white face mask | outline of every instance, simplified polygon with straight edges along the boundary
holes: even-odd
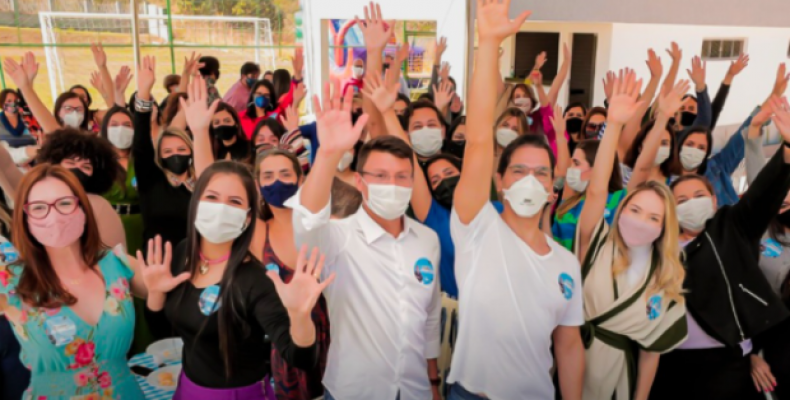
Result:
[[[706,157],[706,152],[702,150],[693,147],[683,146],[680,155],[680,159],[684,169],[690,171],[695,169],[700,166]]]
[[[345,152],[342,157],[337,167],[338,171],[343,172],[347,170],[352,162],[353,162],[354,157],[353,153],[349,152]]]
[[[575,191],[581,193],[585,191],[588,185],[589,181],[583,181],[581,178],[582,171],[578,168],[568,168],[566,174],[566,182],[569,187]]]
[[[665,162],[670,156],[671,152],[671,147],[669,146],[660,146],[657,152],[656,157],[654,161],[654,166],[659,166]]]
[[[195,226],[201,236],[211,243],[217,244],[226,243],[234,240],[241,235],[243,231],[247,228],[247,220],[248,210],[241,209],[224,204],[205,201],[200,201],[196,215]]]
[[[73,111],[63,116],[63,123],[68,127],[79,128],[82,123],[84,119],[84,115],[75,111]]]
[[[107,135],[108,139],[116,148],[124,150],[131,147],[134,135],[134,129],[124,126],[113,126],[108,128]]]
[[[701,197],[691,199],[677,206],[677,215],[679,224],[682,228],[692,232],[700,232],[705,226],[706,221],[714,216],[715,212],[712,197]]]
[[[518,132],[508,128],[499,128],[496,132],[496,139],[498,144],[503,148],[508,146],[513,141],[519,137]]]
[[[518,98],[514,100],[514,102],[515,106],[522,110],[525,114],[529,114],[529,113],[532,109],[533,106],[531,98],[525,97],[523,98]]]
[[[515,213],[522,217],[528,218],[537,214],[546,204],[549,197],[549,194],[543,186],[534,175],[529,175],[516,182],[508,189],[504,189],[504,196]]]
[[[364,73],[364,68],[362,67],[356,67],[356,66],[352,68],[354,78],[356,78],[358,79],[362,77]]]
[[[412,193],[412,188],[401,187],[393,184],[369,184],[365,182],[368,187],[368,197],[366,200],[368,207],[377,215],[387,220],[393,220],[402,217],[408,208]]]
[[[443,141],[442,136],[442,132],[440,128],[423,128],[409,133],[413,148],[417,154],[423,157],[429,157],[438,153],[442,146]]]

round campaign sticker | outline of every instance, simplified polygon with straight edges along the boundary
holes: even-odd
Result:
[[[213,286],[206,287],[201,294],[199,300],[199,308],[202,313],[207,316],[217,310],[221,306],[219,297],[220,293],[220,289],[219,285],[211,285]]]
[[[775,258],[779,257],[782,253],[782,247],[777,241],[772,238],[767,238],[761,242],[760,248],[762,256],[770,258]]]
[[[649,320],[653,320],[659,317],[661,312],[661,305],[662,299],[660,295],[655,295],[650,297],[647,303],[647,313]]]
[[[137,187],[137,181],[136,176],[132,178],[131,182],[131,186],[136,189]]]
[[[421,258],[416,261],[414,269],[414,274],[418,281],[426,285],[428,285],[432,283],[434,279],[434,268],[431,262],[426,258]]]
[[[574,281],[570,275],[566,273],[560,273],[558,280],[560,290],[565,299],[568,300],[573,296],[574,285]]]
[[[278,265],[273,263],[270,263],[265,266],[266,271],[274,271],[279,274],[280,269]]]
[[[10,264],[16,262],[18,259],[18,253],[14,246],[9,242],[3,240],[0,244],[0,264]]]

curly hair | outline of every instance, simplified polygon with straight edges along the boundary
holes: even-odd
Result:
[[[93,167],[93,173],[91,177],[91,188],[85,188],[91,193],[101,195],[110,190],[115,182],[122,184],[126,178],[126,174],[119,162],[114,147],[106,139],[72,128],[59,129],[48,135],[46,141],[38,153],[37,162],[42,163],[60,164],[64,159],[75,157],[90,160]]]

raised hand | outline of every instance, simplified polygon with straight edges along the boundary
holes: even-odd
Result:
[[[138,70],[137,84],[138,88],[138,94],[142,99],[147,101],[150,100],[150,93],[155,83],[156,79],[155,69],[156,67],[156,60],[154,56],[145,56],[142,60],[142,62]]]
[[[706,81],[705,83],[706,73],[706,62],[703,62],[699,56],[695,56],[692,60],[692,68],[687,71],[692,81],[694,82],[696,91],[700,92],[705,89]]]
[[[368,118],[367,114],[361,115],[356,123],[352,125],[351,115],[353,91],[349,90],[341,98],[340,80],[333,80],[334,91],[330,94],[330,83],[326,83],[323,89],[323,103],[317,96],[313,96],[313,106],[316,117],[318,137],[322,150],[333,152],[344,152],[352,149],[359,139]]]
[[[531,79],[533,85],[538,86],[543,86],[543,78],[542,73],[538,70],[533,70],[530,75],[530,79]]]
[[[690,88],[690,82],[687,80],[682,80],[677,82],[674,88],[667,93],[662,93],[659,98],[658,109],[661,114],[669,120],[681,106],[683,102],[683,96],[687,93]]]
[[[10,77],[16,86],[21,89],[26,88],[31,86],[31,83],[22,65],[18,63],[11,58],[10,57],[6,57],[3,62],[3,66],[5,74]]]
[[[391,109],[396,100],[400,86],[400,82],[391,82],[390,78],[391,74],[390,69],[386,70],[383,82],[379,77],[374,74],[367,75],[365,79],[363,90],[363,95],[371,100],[373,103],[382,114]]]
[[[293,101],[292,103],[297,109],[299,106],[306,96],[306,90],[305,86],[303,82],[301,82],[295,86],[293,96]]]
[[[499,45],[504,39],[516,33],[530,15],[531,11],[524,11],[514,20],[509,20],[510,0],[477,0],[478,5],[477,10],[477,24],[479,41],[492,41]]]
[[[653,49],[648,49],[648,59],[646,62],[651,74],[651,77],[656,77],[660,78],[663,73],[663,66],[660,57],[658,57]]]
[[[200,63],[199,60],[201,58],[201,54],[197,54],[193,51],[190,56],[184,58],[184,65],[182,74],[182,78],[191,76],[196,75],[199,68],[203,67],[203,63]]]
[[[614,83],[616,76],[613,71],[608,71],[603,81],[604,90],[606,99],[611,99],[613,93]]]
[[[399,69],[404,61],[408,60],[410,53],[410,46],[408,42],[404,42],[401,46],[398,47],[394,57]]]
[[[666,50],[672,59],[674,63],[679,63],[682,58],[682,50],[681,50],[676,42],[672,42],[671,44],[671,48]]]
[[[191,81],[187,91],[187,100],[180,96],[179,100],[182,110],[184,110],[186,120],[189,127],[193,134],[202,133],[207,135],[212,118],[218,105],[221,100],[217,99],[209,106],[208,103],[208,90],[204,79],[200,75]]]
[[[103,86],[101,76],[99,72],[94,70],[91,74],[90,82],[91,86],[101,93],[103,90]]]
[[[782,96],[787,89],[790,78],[790,74],[787,73],[786,65],[785,63],[781,63],[778,69],[776,79],[773,90],[772,89],[772,94],[776,96]]]
[[[564,139],[566,130],[566,121],[563,115],[563,110],[561,106],[555,104],[553,115],[549,117],[553,127],[558,139],[561,137]]]
[[[143,276],[143,281],[149,293],[160,294],[166,294],[182,283],[191,278],[191,272],[184,272],[174,277],[171,270],[172,250],[170,242],[166,242],[163,249],[161,236],[157,235],[154,239],[149,240],[148,245],[147,260],[143,255],[141,251],[137,250],[137,257],[138,265]]]
[[[292,105],[286,108],[285,112],[282,116],[282,121],[283,125],[289,133],[298,129],[299,127],[299,117],[296,111]]]
[[[370,5],[364,8],[365,19],[361,20],[356,16],[356,22],[363,34],[365,44],[368,48],[379,49],[383,49],[393,34],[394,30],[394,21],[384,22],[379,3],[371,2]]]
[[[266,273],[273,282],[283,305],[290,315],[304,316],[311,313],[321,293],[335,278],[334,272],[322,282],[320,282],[321,274],[325,260],[325,255],[319,255],[318,248],[314,248],[308,261],[307,256],[308,249],[306,245],[300,249],[297,261],[297,267],[290,282],[286,284],[282,281],[277,271],[271,270]]]
[[[445,37],[440,37],[436,42],[436,49],[435,47],[436,57],[437,61],[440,61],[443,55],[447,48],[447,38]]]
[[[295,53],[292,61],[292,65],[294,73],[294,77],[298,80],[301,79],[302,74],[304,65],[304,61],[303,48],[299,47],[295,49]]]
[[[453,91],[451,82],[448,80],[442,80],[438,88],[435,84],[433,87],[434,95],[434,102],[436,107],[440,110],[444,110],[447,105],[452,101],[454,93]]]
[[[541,70],[542,68],[545,64],[547,60],[547,54],[545,51],[541,51],[536,57],[535,62],[533,69],[534,70]]]
[[[572,54],[567,44],[568,43],[563,43],[563,57],[564,62],[569,63],[572,61]]]
[[[641,92],[642,80],[636,80],[636,74],[632,71],[625,73],[621,70],[618,78],[614,78],[613,91],[612,96],[609,100],[609,104],[607,120],[610,124],[618,124],[623,125],[627,123],[644,101],[637,101]]]
[[[107,61],[107,57],[105,52],[101,43],[91,43],[91,49],[96,66],[100,68],[100,69],[106,67]]]
[[[731,63],[727,73],[727,77],[734,77],[741,73],[748,65],[750,59],[748,54],[741,54],[737,60]]]
[[[125,95],[127,89],[129,84],[133,78],[134,74],[131,74],[131,69],[127,66],[122,66],[115,78],[114,85],[115,92],[123,96]]]
[[[785,143],[790,143],[790,105],[785,97],[780,98],[775,95],[771,100],[771,105],[774,110],[773,121],[780,133]]]
[[[752,118],[750,126],[759,129],[770,120],[774,113],[774,106],[772,100],[778,96],[772,95],[765,103],[757,114],[755,114]]]

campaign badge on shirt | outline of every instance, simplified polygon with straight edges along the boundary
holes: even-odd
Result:
[[[10,242],[4,241],[0,243],[0,264],[10,264],[18,260],[18,253],[14,246]]]
[[[661,313],[661,305],[662,299],[660,295],[654,295],[648,299],[646,310],[648,318],[651,321],[659,317]]]
[[[771,238],[766,238],[761,243],[761,252],[762,256],[770,258],[777,258],[782,254],[783,250],[781,245],[775,239]]]
[[[136,176],[132,178],[131,182],[131,186],[135,189],[137,189],[137,181]]]
[[[573,279],[569,274],[565,273],[560,273],[558,280],[560,290],[565,299],[568,300],[572,298],[575,285]]]
[[[607,219],[611,216],[611,210],[609,210],[608,208],[604,210],[604,218]]]
[[[199,301],[199,306],[200,310],[204,315],[208,316],[219,308],[221,305],[220,298],[219,300],[220,289],[219,285],[213,285],[204,289],[200,296]]]
[[[76,324],[69,318],[62,315],[59,315],[49,318],[44,322],[44,326],[46,334],[51,343],[57,347],[62,347],[73,341],[76,334]]]
[[[274,271],[279,274],[280,269],[278,265],[273,263],[270,263],[265,266],[266,271]]]
[[[414,274],[418,281],[426,285],[431,284],[434,280],[434,268],[431,262],[426,258],[421,258],[416,261],[414,268]]]

